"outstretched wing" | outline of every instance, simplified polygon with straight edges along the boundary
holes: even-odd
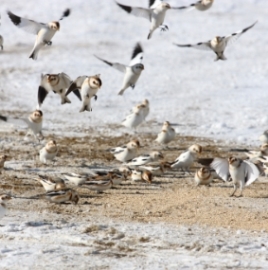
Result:
[[[175,45],[179,47],[185,47],[192,48],[190,47],[202,50],[211,50],[211,46],[210,41],[206,42],[200,42],[196,44],[180,44],[172,43]]]
[[[131,57],[130,66],[132,66],[136,64],[141,63],[143,59],[143,48],[142,48],[140,43],[137,43],[136,46],[135,46]]]
[[[59,73],[58,76],[59,76],[61,81],[63,85],[64,90],[65,89],[69,87],[72,82],[71,78],[65,73],[61,72],[63,73]]]
[[[45,99],[48,93],[48,92],[52,90],[50,86],[47,81],[47,74],[43,75],[42,73],[41,76],[41,80],[38,90],[38,102],[39,106],[41,106]]]
[[[214,158],[213,162],[210,165],[210,167],[214,169],[219,176],[221,178],[225,181],[229,181],[228,180],[230,176],[229,169],[229,164],[227,159],[221,158]]]
[[[46,27],[46,24],[42,23],[35,22],[35,21],[23,18],[16,15],[9,11],[7,13],[9,17],[13,23],[13,24],[27,32],[34,34],[39,34],[37,33],[41,30],[39,29]]]
[[[245,181],[246,186],[247,186],[254,182],[260,176],[260,172],[256,165],[249,161],[245,160],[244,159],[243,164],[245,167],[246,176]]]
[[[149,20],[151,19],[151,13],[150,9],[143,8],[137,7],[133,7],[120,4],[116,2],[117,5],[128,13],[133,15],[137,17],[141,17]]]
[[[230,35],[225,37],[225,43],[229,45],[233,44],[241,35],[250,29],[255,26],[255,24],[259,21],[256,21],[256,22],[249,26],[245,28]]]
[[[83,83],[88,76],[80,76],[74,81],[73,81],[66,92],[65,96],[67,96],[70,92],[74,92],[75,95],[81,100],[82,100],[80,93],[80,91],[79,91],[81,88]]]
[[[125,71],[126,73],[126,66],[122,64],[118,63],[113,63],[105,60],[95,55],[94,55],[96,58],[102,61],[112,67],[124,73]]]

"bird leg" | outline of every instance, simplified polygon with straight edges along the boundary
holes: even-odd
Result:
[[[169,30],[168,26],[166,25],[161,25],[160,27],[161,31],[165,32],[165,31]]]
[[[97,100],[98,96],[96,95],[94,95],[95,102]]]
[[[236,192],[237,188],[236,184],[234,184],[234,190],[230,195],[230,197],[234,196],[235,192]]]
[[[135,88],[135,84],[131,84],[130,86],[133,90]]]

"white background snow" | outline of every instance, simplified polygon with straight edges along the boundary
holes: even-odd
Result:
[[[118,124],[134,105],[146,98],[150,101],[151,111],[148,120],[155,120],[160,124],[154,130],[158,130],[164,120],[179,124],[175,129],[179,134],[209,137],[256,145],[259,144],[258,138],[268,125],[267,105],[268,5],[267,0],[248,0],[244,1],[216,0],[212,8],[205,12],[192,11],[188,12],[176,11],[167,11],[166,21],[170,30],[165,33],[155,32],[151,40],[146,40],[150,24],[146,20],[129,15],[118,7],[113,1],[80,0],[36,1],[1,0],[0,10],[2,19],[0,33],[4,38],[4,51],[0,53],[0,111],[15,111],[17,116],[26,116],[37,106],[37,92],[41,73],[54,73],[65,72],[73,79],[81,75],[101,74],[103,86],[99,92],[97,102],[93,101],[93,113],[79,113],[80,101],[71,93],[72,104],[61,106],[59,97],[50,92],[42,107],[45,116],[44,125],[47,134],[53,131],[66,135],[65,130],[77,132],[88,127],[99,128],[111,124]],[[27,214],[22,214],[21,219],[15,212],[1,221],[5,226],[0,228],[1,235],[0,262],[2,269],[16,269],[15,259],[21,262],[21,269],[36,269],[36,260],[46,257],[44,269],[58,256],[74,256],[70,263],[66,258],[66,265],[79,265],[82,248],[77,248],[77,255],[70,246],[64,247],[65,243],[83,242],[81,235],[77,233],[85,224],[68,225],[62,224],[42,225],[45,217],[28,216],[30,221],[42,222],[40,226],[27,226]],[[93,258],[95,264],[90,260],[84,260],[78,269],[86,269],[90,266],[107,265],[112,269],[135,269],[139,268],[148,269],[177,269],[178,261],[186,269],[201,269],[213,261],[215,268],[224,267],[268,267],[261,240],[257,236],[251,241],[257,244],[253,246],[238,233],[239,241],[234,237],[232,241],[237,245],[237,255],[228,255],[231,259],[226,263],[226,250],[212,257],[207,254],[204,258],[198,253],[180,253],[177,249],[158,252],[155,247],[148,247],[138,263],[137,259],[107,260],[97,256]],[[28,58],[34,43],[35,37],[14,26],[6,14],[7,9],[20,16],[43,22],[59,19],[63,11],[68,7],[73,13],[61,22],[61,28],[52,40],[53,44],[41,51],[37,62]],[[108,60],[128,64],[135,42],[141,42],[145,52],[144,59],[145,69],[134,90],[128,89],[123,97],[116,95],[121,86],[123,75],[96,59],[93,54]],[[214,62],[215,55],[211,52],[175,47],[172,43],[195,43],[208,40],[216,35],[225,36],[250,25],[257,20],[255,27],[240,37],[236,43],[226,50],[227,61]],[[167,241],[171,244],[174,240],[173,236],[178,232],[185,237],[185,229],[166,226],[163,231],[161,225],[119,224],[116,229],[125,233],[126,229],[132,234],[139,230],[155,239],[152,243],[161,246]],[[256,260],[240,255],[246,251],[241,249],[241,245],[258,254]],[[147,7],[147,0],[128,1],[122,0],[124,4]],[[174,6],[190,4],[191,0],[174,0],[168,2]],[[127,131],[123,129],[110,131],[114,135]],[[198,232],[191,238],[184,241],[195,241],[198,236]],[[69,240],[58,235],[70,234]],[[60,238],[59,242],[52,243],[56,236]],[[7,241],[16,236],[19,241]],[[263,239],[267,242],[268,236],[263,234]],[[171,232],[171,237],[166,237],[167,232]],[[208,233],[207,239],[210,239],[210,229]]]

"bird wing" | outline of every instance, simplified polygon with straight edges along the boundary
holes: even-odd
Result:
[[[39,29],[46,27],[46,24],[42,23],[35,22],[35,21],[23,18],[16,15],[9,11],[7,13],[9,17],[13,23],[13,24],[27,32],[34,34],[39,34],[37,33],[41,30]]]
[[[173,7],[171,8],[174,9],[183,9],[192,8],[196,6],[196,5],[201,3],[201,1],[197,1],[196,3],[191,4],[187,6]]]
[[[228,45],[226,44],[230,45],[234,43],[241,35],[253,27],[254,27],[254,25],[259,21],[254,22],[252,25],[251,25],[245,28],[230,35],[225,37],[225,44]]]
[[[137,17],[141,17],[149,20],[151,19],[151,10],[149,9],[137,7],[133,7],[120,4],[116,2],[117,5],[128,13],[133,15]]]
[[[38,103],[40,107],[41,105],[44,101],[49,91],[53,90],[52,89],[48,83],[46,78],[47,74],[43,75],[42,73],[41,76],[41,80],[38,90]]]
[[[249,161],[245,160],[244,159],[243,163],[242,163],[245,168],[246,177],[245,178],[245,182],[246,186],[248,186],[256,180],[260,176],[260,172],[256,165]]]
[[[230,176],[229,169],[229,164],[227,159],[221,158],[214,158],[213,162],[210,165],[210,167],[214,169],[219,176],[221,178],[225,181],[229,181],[228,180]]]
[[[143,48],[142,48],[140,43],[137,43],[134,49],[133,50],[132,56],[131,57],[130,66],[132,66],[136,64],[141,63],[143,59]]]
[[[124,151],[127,147],[125,146],[121,147],[118,147],[110,149],[110,152],[113,154],[118,154]]]
[[[61,81],[63,84],[63,88],[65,89],[69,87],[71,85],[72,81],[70,77],[65,73],[61,72],[63,73],[59,73],[58,76],[60,77]]]
[[[210,41],[206,41],[208,42],[200,42],[196,44],[180,44],[172,43],[175,45],[179,47],[190,47],[202,50],[211,50],[211,46]]]
[[[67,96],[70,92],[74,92],[75,95],[81,100],[82,100],[81,97],[79,89],[81,89],[83,83],[88,76],[84,75],[86,76],[81,76],[77,77],[77,79],[71,83],[71,84],[66,92],[65,96]]]
[[[95,55],[94,55],[96,58],[100,60],[114,68],[124,73],[126,72],[126,65],[125,65],[118,63],[113,63],[105,60]]]

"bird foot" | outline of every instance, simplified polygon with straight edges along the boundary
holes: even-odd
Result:
[[[95,102],[97,100],[98,96],[96,95],[94,95]]]
[[[160,28],[162,32],[168,31],[169,29],[167,25],[161,25]]]

